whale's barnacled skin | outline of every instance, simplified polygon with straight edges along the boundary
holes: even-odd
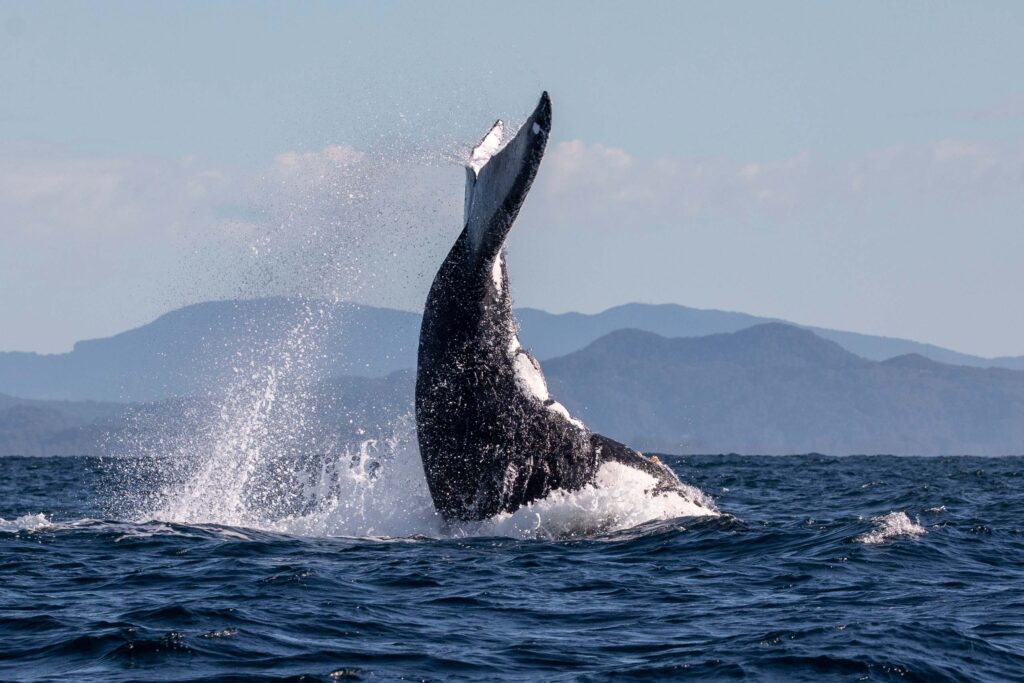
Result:
[[[499,120],[473,152],[467,168],[466,225],[435,277],[426,302],[419,343],[416,401],[417,432],[425,473],[436,508],[448,519],[480,520],[501,512],[510,512],[557,489],[576,490],[594,481],[600,464],[614,460],[654,475],[659,488],[673,489],[679,482],[668,468],[619,443],[592,432],[549,396],[539,364],[519,343],[503,255],[503,244],[531,185],[544,152],[551,123],[550,100],[545,92],[534,112],[507,146],[500,148],[502,124]]]

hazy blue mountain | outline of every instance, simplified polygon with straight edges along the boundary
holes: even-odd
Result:
[[[636,329],[610,333],[582,350],[544,364],[553,394],[592,428],[643,449],[679,453],[798,453],[989,454],[1024,454],[1024,372],[995,368],[984,369],[942,364],[914,353],[880,362],[864,359],[806,330],[781,324],[764,324],[729,334],[670,339]]]
[[[282,346],[292,329],[313,327],[322,337],[309,361],[322,375],[383,375],[395,370],[414,366],[419,327],[419,315],[390,309],[344,304],[311,303],[281,298],[207,302],[174,310],[143,326],[107,338],[78,342],[71,352],[62,354],[0,353],[0,391],[17,396],[46,399],[149,401],[175,396],[202,395],[212,386],[220,386],[230,378],[233,367],[244,367],[251,360],[265,360],[285,350]],[[317,325],[300,325],[303,319],[312,319]]]
[[[247,420],[258,414],[268,427],[260,448],[294,450],[297,457],[314,456],[326,444],[356,444],[368,438],[390,438],[400,431],[409,433],[411,416],[415,375],[408,369],[383,377],[341,377],[320,381],[311,386],[301,386],[303,423],[300,428],[286,401],[278,400],[269,408],[257,405],[258,399],[248,404],[243,394],[235,394],[225,401],[215,396],[178,398],[135,404],[18,399],[0,394],[0,455],[129,455],[166,453],[170,451],[200,454],[217,439],[204,440],[203,433],[210,432],[222,437],[232,427],[230,418],[225,426],[222,418],[225,406],[240,406],[239,419]],[[295,388],[281,384],[279,400]]]
[[[0,394],[0,455],[59,455],[92,454],[98,452],[97,444],[104,435],[117,427],[130,408],[128,405],[115,403],[25,400]]]
[[[521,323],[524,341],[543,359],[561,356],[583,347],[605,334],[620,329],[633,329],[651,332],[666,337],[694,337],[738,331],[756,325],[773,322],[795,325],[787,321],[734,312],[693,308],[672,304],[651,305],[633,303],[615,307],[596,314],[565,313],[553,314],[530,308],[517,309],[517,315]],[[799,326],[812,331],[820,337],[834,341],[847,350],[870,360],[884,360],[913,352],[943,363],[979,367],[1000,367],[1024,370],[1024,356],[991,358],[975,356],[916,341],[808,326]]]
[[[253,300],[210,302],[188,306],[168,313],[148,324],[108,338],[78,342],[71,352],[62,354],[0,353],[0,392],[28,398],[130,401],[151,401],[173,396],[201,395],[229,380],[234,369],[288,350],[278,344],[295,327],[311,328],[321,336],[315,352],[304,359],[320,375],[380,377],[400,369],[414,368],[420,319],[418,314],[385,308],[270,298]],[[667,305],[627,304],[596,314],[552,314],[534,309],[519,309],[522,341],[541,359],[558,357],[580,349],[608,333],[621,329],[638,329],[669,337],[691,337],[742,330],[769,320],[745,314]],[[983,367],[994,366],[1024,369],[1024,358],[985,359],[911,341],[816,328],[807,328],[865,358],[877,361],[913,352],[946,363]],[[314,320],[316,325],[299,326],[302,319]]]
[[[735,331],[766,322],[768,319],[741,313],[690,308],[677,305],[625,304],[594,314],[569,313],[555,314],[531,308],[517,309],[516,314],[520,322],[522,341],[541,359],[558,357],[580,349],[602,336],[619,329],[634,329],[647,331],[668,337],[692,337]]]
[[[881,362],[864,359],[806,330],[781,324],[765,324],[726,334],[672,339],[637,330],[620,330],[604,336],[582,349],[543,364],[553,394],[592,428],[644,450],[678,453],[796,453],[987,454],[1024,454],[1024,371],[946,365],[913,353]],[[120,447],[129,454],[148,442],[148,452],[158,452],[219,414],[218,404],[207,399],[178,399],[132,407],[116,404],[27,401],[0,397],[0,454],[51,454],[107,452]],[[303,409],[308,436],[321,445],[390,435],[401,420],[409,421],[413,406],[414,372],[404,369],[383,377],[340,377],[321,382],[312,389],[310,405]],[[291,431],[285,428],[280,448],[298,448]]]
[[[962,353],[934,345],[909,340],[813,327],[805,327],[821,337],[835,342],[847,350],[870,360],[884,360],[910,354],[915,354],[941,363],[982,368],[1000,368],[1018,370],[1024,370],[1024,356],[986,358]]]

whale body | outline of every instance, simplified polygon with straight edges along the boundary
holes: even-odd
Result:
[[[415,400],[418,443],[426,477],[436,510],[448,520],[482,520],[502,512],[511,512],[556,490],[574,491],[594,482],[603,463],[618,462],[653,476],[656,492],[677,490],[682,484],[666,466],[618,442],[591,431],[550,396],[538,361],[520,345],[510,298],[503,246],[539,168],[551,127],[551,101],[544,92],[536,108],[511,141],[502,146],[503,124],[499,120],[472,152],[466,167],[465,223],[463,229],[435,276],[426,301],[419,342]]]

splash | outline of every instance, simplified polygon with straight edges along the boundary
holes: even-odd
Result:
[[[36,531],[49,528],[53,526],[53,522],[43,513],[29,514],[18,517],[12,520],[6,520],[0,516],[0,532]]]
[[[457,531],[462,533],[529,538],[568,538],[620,531],[646,523],[684,517],[719,516],[719,512],[709,497],[697,488],[684,485],[680,492],[652,493],[658,482],[648,474],[611,461],[601,466],[595,483],[573,492],[556,490],[547,497],[529,504],[512,513],[502,513],[476,526],[467,526]]]
[[[290,352],[282,354],[280,363],[245,373],[227,391],[219,410],[204,428],[198,429],[166,454],[119,460],[119,467],[138,476],[120,478],[134,494],[123,498],[134,502],[131,517],[139,523],[154,521],[191,525],[217,525],[305,536],[333,536],[378,539],[488,536],[558,539],[614,532],[657,520],[719,514],[712,501],[697,488],[685,486],[678,492],[655,494],[656,482],[650,475],[615,463],[604,464],[594,484],[574,492],[557,491],[518,510],[480,522],[448,524],[435,512],[416,445],[414,420],[408,414],[396,420],[379,434],[368,438],[360,427],[347,437],[323,422],[335,415],[316,402],[317,392],[304,385],[303,363]],[[298,327],[287,339],[310,339]]]
[[[212,389],[204,401],[182,404],[141,422],[121,446],[128,457],[116,461],[120,494],[117,511],[133,517],[190,523],[209,523],[260,528],[269,517],[291,513],[307,503],[301,494],[311,465],[333,457],[338,431],[325,431],[325,410],[330,404],[318,390],[320,336],[330,321],[329,311],[305,302],[279,322],[282,331],[278,339],[255,340],[251,349],[238,353],[229,380],[221,389]]]
[[[868,545],[875,545],[884,543],[892,539],[904,536],[913,538],[926,534],[926,529],[919,524],[910,519],[904,511],[896,511],[884,515],[873,517],[871,521],[876,525],[872,530],[857,537],[858,542]]]
[[[565,538],[612,532],[657,520],[718,514],[712,501],[692,486],[670,494],[652,494],[657,482],[647,474],[612,462],[603,466],[594,484],[573,492],[558,491],[511,514],[501,514],[479,523],[445,524],[434,508],[417,448],[414,418],[407,414],[370,425],[366,411],[354,406],[335,384],[323,381],[320,347],[326,330],[333,324],[328,310],[306,301],[279,322],[281,333],[276,340],[262,342],[237,357],[230,380],[200,403],[184,407],[176,427],[164,415],[140,426],[138,438],[128,438],[122,445],[125,457],[115,459],[114,518],[244,528],[297,535],[375,538],[502,536],[517,538]]]
[[[650,495],[654,482],[645,474],[608,464],[594,485],[575,492],[559,492],[516,511],[478,524],[446,525],[434,510],[416,446],[413,420],[407,415],[371,416],[354,406],[326,376],[325,330],[338,328],[330,310],[311,299],[389,303],[384,291],[423,288],[451,240],[466,157],[449,149],[385,149],[363,152],[335,145],[317,153],[282,155],[264,185],[266,200],[254,202],[263,219],[251,225],[251,263],[242,278],[243,296],[282,295],[295,302],[295,311],[282,310],[281,319],[250,331],[227,372],[221,367],[203,369],[210,378],[206,396],[140,412],[133,429],[117,438],[108,451],[125,457],[113,458],[110,514],[121,519],[244,528],[302,535],[382,538],[487,535],[557,538],[613,531],[654,520],[717,513],[713,504],[694,488],[670,495]],[[422,290],[408,300],[423,301]]]
[[[189,480],[161,492],[153,508],[142,512],[138,518],[193,525],[214,524],[305,536],[328,536],[379,539],[412,538],[461,538],[475,536],[559,539],[614,532],[658,520],[719,514],[712,501],[697,488],[684,486],[680,492],[653,494],[655,480],[646,474],[613,462],[603,466],[595,483],[575,492],[557,491],[512,513],[503,513],[482,522],[447,524],[435,511],[416,448],[410,418],[402,421],[392,436],[343,445],[332,457],[311,459],[286,473],[278,469],[276,479],[253,479],[254,453],[225,451],[205,462]],[[287,490],[297,512],[281,514],[278,502]],[[246,482],[262,487],[254,494],[246,491]]]

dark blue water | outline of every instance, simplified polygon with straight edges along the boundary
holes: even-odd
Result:
[[[1024,458],[856,458],[687,457],[669,460],[681,476],[716,497],[718,507],[732,516],[655,523],[605,536],[561,541],[496,538],[377,540],[293,537],[243,529],[103,519],[111,496],[103,465],[94,459],[0,459],[0,652],[0,680],[652,680],[661,679],[844,680],[1024,680]]]

